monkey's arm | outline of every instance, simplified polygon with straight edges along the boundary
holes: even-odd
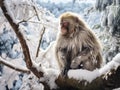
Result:
[[[92,62],[94,66],[95,64],[95,67],[100,68],[102,62],[102,58],[101,51],[102,51],[101,46],[99,41],[96,37],[94,33],[90,30],[88,30],[85,32],[80,33],[84,35],[82,36],[85,36],[83,41],[84,41],[82,44],[82,49],[79,55],[77,56],[81,56],[81,59],[85,59],[84,58]]]
[[[57,49],[56,54],[59,65],[59,66],[61,70],[62,75],[65,71],[64,72],[66,65],[67,67],[67,63],[66,52],[66,48],[60,48],[62,47],[58,48]]]
[[[89,52],[90,54],[90,49],[86,47],[85,47],[81,50],[83,51],[78,52],[77,56],[73,59],[72,59],[70,67],[73,69],[80,68],[82,68],[83,61],[84,62],[89,59],[87,58],[90,56]]]
[[[82,44],[82,50],[78,52],[78,53],[75,58],[73,58],[71,62],[71,66],[70,67],[74,69],[77,68],[83,68],[88,70],[92,70],[96,68],[98,68],[102,65],[101,64],[102,57],[100,51],[101,53],[101,49],[99,43],[98,43],[96,38],[93,36],[92,35],[89,37],[85,37],[85,43]],[[92,36],[92,38],[90,37]]]
[[[71,62],[70,68],[71,67],[73,69],[84,69],[91,70],[91,71],[95,69],[96,68],[96,64],[94,64],[94,58],[91,57],[93,57],[91,53],[92,50],[88,48],[84,48],[84,50],[79,53],[77,57],[74,58]]]
[[[80,61],[88,59],[92,54],[92,52],[94,52],[93,48],[87,47],[85,47],[83,46],[81,51],[79,53],[78,51],[77,57],[74,57],[80,59],[82,60]]]

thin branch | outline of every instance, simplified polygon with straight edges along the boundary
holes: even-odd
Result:
[[[36,54],[36,57],[38,57],[40,50],[40,46],[44,32],[45,32],[45,27],[43,25],[43,28],[41,32],[40,33],[40,37],[38,46]],[[38,19],[39,22],[40,20],[40,19],[36,6],[35,7],[34,2],[35,1],[31,0],[33,4],[33,8],[35,11],[36,15]]]
[[[38,46],[37,50],[36,57],[38,57],[40,51],[40,47],[43,36],[45,32],[45,27],[43,25],[43,28],[41,32],[40,33],[40,37]]]
[[[27,20],[29,21],[25,20],[21,20],[23,21],[18,22],[18,24],[26,22],[35,23],[39,24],[53,28],[57,30],[57,27],[50,25],[39,21],[35,21]]]
[[[20,72],[27,73],[29,74],[30,72],[27,68],[22,66],[18,66],[9,62],[4,60],[4,59],[0,57],[0,63],[10,68]]]
[[[31,59],[29,49],[27,45],[27,43],[24,38],[23,34],[20,32],[19,28],[19,24],[16,24],[13,19],[8,13],[10,11],[7,11],[7,8],[6,8],[4,0],[2,2],[1,10],[2,9],[4,15],[13,29],[17,36],[19,40],[22,47],[23,53],[24,55],[27,68],[30,69],[39,79],[42,75],[43,77],[43,72],[39,72],[36,67],[33,66],[33,63]]]
[[[23,22],[27,22],[35,16],[35,13],[34,15],[30,17],[26,20],[23,19],[23,20],[17,23],[18,24],[22,23]]]
[[[33,0],[31,0],[33,4],[33,8],[35,11],[36,15],[38,19],[39,22],[40,20],[37,9],[35,5],[34,4]]]
[[[43,25],[46,26],[54,28],[57,30],[57,27],[47,24],[42,22],[36,21],[30,21],[32,20],[28,21],[28,22],[34,23],[38,23]],[[27,22],[27,21],[26,21],[26,22]]]

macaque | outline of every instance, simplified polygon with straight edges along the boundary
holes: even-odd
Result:
[[[91,71],[97,68],[100,68],[102,63],[101,48],[101,46],[98,39],[97,39],[95,35],[91,30],[85,23],[82,18],[75,14],[70,12],[65,12],[67,13],[63,13],[60,17],[59,31],[57,40],[55,50],[56,53],[56,57],[58,61],[61,71],[61,75],[66,75],[69,69],[86,69]]]

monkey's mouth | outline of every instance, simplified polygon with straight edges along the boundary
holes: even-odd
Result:
[[[65,21],[63,21],[60,23],[61,29],[62,36],[63,35],[67,35],[67,34],[69,31],[69,22]]]
[[[61,31],[62,35],[67,35],[67,34],[69,30],[68,28],[62,27],[61,26]]]
[[[69,27],[61,27],[61,30],[64,30],[69,31]]]

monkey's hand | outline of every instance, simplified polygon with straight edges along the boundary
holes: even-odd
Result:
[[[70,68],[73,69],[79,69],[83,67],[83,61],[81,57],[82,56],[77,56],[79,57],[74,58],[71,62]]]

